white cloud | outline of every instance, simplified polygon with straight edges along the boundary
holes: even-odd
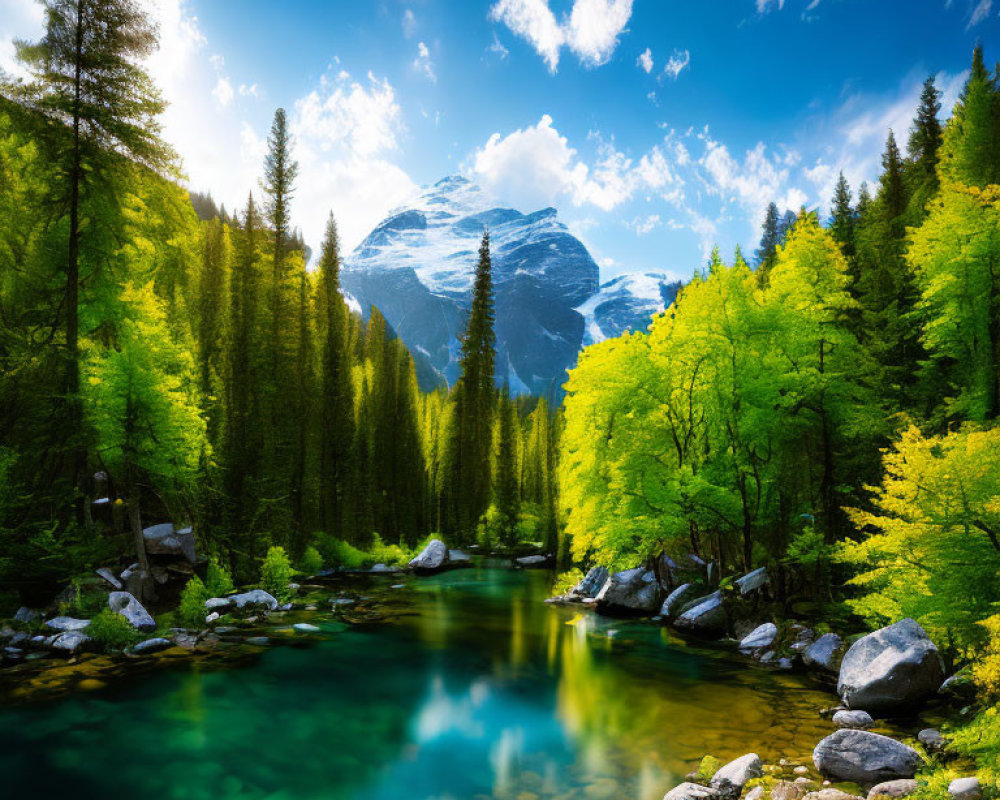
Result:
[[[413,11],[407,7],[402,16],[401,23],[404,35],[407,38],[412,38],[416,31],[417,25],[417,21]]]
[[[425,43],[422,41],[418,43],[418,55],[413,61],[412,65],[415,70],[423,75],[429,80],[435,84],[437,80],[433,63],[431,59],[429,50]]]
[[[650,48],[646,48],[646,50],[641,54],[637,60],[637,64],[648,74],[652,71],[654,64]]]
[[[0,0],[0,20],[3,20],[3,31],[0,35],[0,70],[5,70],[15,78],[28,78],[27,74],[16,61],[14,43],[14,39],[36,40],[44,31],[44,8],[33,0]]]
[[[258,86],[255,82],[249,85],[245,84],[240,84],[238,91],[241,97],[259,97],[258,93],[259,91]]]
[[[544,60],[552,73],[557,70],[561,49],[565,46],[575,53],[583,64],[592,67],[607,63],[617,46],[618,39],[630,19],[633,0],[575,0],[568,18],[558,21],[546,0],[497,0],[490,10],[490,18],[505,25],[517,35],[527,40]]]
[[[977,25],[989,16],[992,6],[992,0],[980,0],[973,10],[967,26],[967,30]]]
[[[651,232],[655,229],[661,226],[662,222],[659,214],[651,214],[644,217],[636,217],[628,226],[639,236],[643,236]]]
[[[231,83],[227,77],[219,77],[215,87],[212,92],[213,95],[222,106],[227,106],[231,101],[234,95],[234,91]]]
[[[765,14],[774,9],[781,10],[784,6],[785,0],[755,0],[757,12],[760,14]]]
[[[488,49],[491,52],[495,54],[502,60],[506,60],[509,54],[509,50],[502,44],[495,33],[493,35],[493,42]]]
[[[675,50],[665,66],[664,73],[667,76],[675,80],[683,70],[689,66],[690,62],[690,54],[688,50]]]

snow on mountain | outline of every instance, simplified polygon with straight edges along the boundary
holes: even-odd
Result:
[[[661,313],[674,302],[682,284],[664,273],[645,273],[641,274],[625,274],[603,284],[598,291],[575,309],[585,320],[584,346],[618,336],[627,330],[645,330],[654,315]]]

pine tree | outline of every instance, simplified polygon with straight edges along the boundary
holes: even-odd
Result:
[[[980,188],[990,184],[1000,183],[1000,91],[985,66],[982,47],[978,44],[974,50],[970,76],[944,132],[941,158],[942,178]]]
[[[224,319],[229,252],[229,237],[226,228],[217,216],[206,222],[202,223],[201,266],[197,292],[198,301],[197,334],[199,349],[199,369],[201,390],[207,396],[215,392]]]
[[[845,257],[850,265],[856,249],[855,240],[856,215],[852,206],[852,197],[850,187],[843,173],[841,172],[837,183],[834,197],[831,204],[832,208],[830,223],[830,232],[834,239],[838,242]]]
[[[299,303],[296,317],[298,333],[295,360],[292,410],[295,433],[291,481],[291,498],[295,540],[292,544],[292,552],[297,557],[303,552],[307,544],[305,536],[312,516],[310,512],[312,493],[310,483],[310,461],[312,453],[314,374],[313,334],[311,292],[309,279],[303,268],[299,276]]]
[[[767,277],[775,261],[779,242],[779,212],[776,204],[772,202],[768,205],[762,229],[762,235],[759,246],[755,254],[758,281],[761,286],[765,286],[767,282]]]
[[[165,105],[140,61],[157,47],[156,32],[137,0],[51,0],[46,3],[46,31],[38,43],[16,42],[16,56],[32,75],[30,82],[3,86],[2,93],[36,114],[45,123],[33,132],[62,177],[53,206],[68,218],[66,263],[62,308],[66,360],[63,391],[67,400],[67,423],[72,450],[70,476],[76,486],[87,465],[80,397],[80,285],[94,277],[81,271],[81,261],[92,271],[99,269],[108,253],[93,252],[99,237],[94,236],[95,221],[88,210],[96,200],[114,198],[116,187],[129,178],[123,157],[152,170],[169,170],[175,155],[160,137],[160,127],[156,118]]]
[[[941,94],[936,87],[934,77],[930,76],[925,82],[921,93],[920,104],[911,130],[907,148],[909,160],[907,174],[909,185],[911,213],[909,214],[912,224],[919,223],[924,218],[926,204],[937,192],[939,185],[938,170],[939,152],[942,141],[942,127],[938,117],[941,106],[940,100]]]

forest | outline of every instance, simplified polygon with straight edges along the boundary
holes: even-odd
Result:
[[[805,207],[790,213],[770,204],[758,251],[725,258],[718,248],[650,327],[588,346],[568,375],[561,407],[498,387],[489,231],[483,231],[460,356],[461,378],[452,386],[421,392],[411,355],[377,308],[352,313],[340,289],[341,244],[332,212],[318,253],[308,248],[289,209],[297,189],[310,179],[298,171],[286,110],[275,110],[258,187],[238,210],[217,206],[210,195],[190,192],[177,155],[161,136],[162,98],[137,60],[155,46],[156,32],[131,0],[90,4],[82,29],[76,2],[50,2],[44,38],[17,44],[17,57],[33,77],[0,85],[0,605],[4,614],[39,603],[103,564],[137,562],[141,602],[156,596],[143,529],[162,522],[193,528],[213,587],[267,584],[269,575],[409,562],[432,537],[481,553],[551,556],[569,584],[594,564],[618,570],[694,555],[717,566],[724,587],[749,570],[766,565],[782,612],[858,629],[914,618],[940,646],[948,671],[969,675],[978,693],[953,740],[988,780],[1000,781],[1000,67],[990,69],[979,46],[959,101],[942,120],[941,94],[930,77],[909,132],[889,132],[877,185],[852,188],[841,174],[828,219]],[[204,616],[201,578],[194,578],[195,617]]]

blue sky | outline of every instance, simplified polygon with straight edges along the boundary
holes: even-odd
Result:
[[[302,168],[294,213],[310,244],[317,245],[327,209],[335,210],[348,248],[418,186],[461,171],[524,212],[551,204],[591,249],[606,279],[625,271],[663,270],[686,278],[716,241],[727,253],[738,243],[752,251],[763,207],[772,199],[786,206],[824,207],[840,168],[856,184],[877,174],[879,153],[890,126],[904,142],[922,80],[934,73],[950,104],[957,97],[976,40],[985,43],[988,62],[1000,59],[1000,2],[989,0],[465,0],[374,0],[370,2],[271,2],[267,0],[159,0],[150,6],[161,30],[162,48],[149,65],[170,103],[164,130],[182,156],[190,183],[232,206],[256,186],[269,120],[278,105],[288,108]],[[42,19],[30,0],[0,0],[0,64],[10,66],[10,36],[36,36]]]

